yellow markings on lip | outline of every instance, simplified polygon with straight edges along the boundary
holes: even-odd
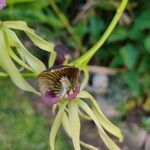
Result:
[[[71,86],[71,84],[68,78],[66,77],[62,77],[60,81],[61,82],[64,89],[69,90],[69,89]]]
[[[66,79],[65,78],[62,82],[66,83],[64,84],[69,84],[70,82]]]
[[[75,88],[77,83],[78,83],[78,77],[80,72],[78,68],[71,66],[63,66],[59,68],[58,66],[58,68],[54,66],[53,68],[50,68],[44,71],[38,76],[38,80],[41,92],[44,93],[47,91],[52,91],[56,93],[60,92],[60,93],[64,91],[66,92],[70,92],[70,93],[74,92],[74,89]],[[71,90],[72,89],[73,91],[69,91]]]
[[[63,77],[62,79],[61,77],[61,82],[65,84],[69,85],[70,83],[69,79],[67,77]]]

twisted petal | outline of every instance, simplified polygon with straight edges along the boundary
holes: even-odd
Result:
[[[32,92],[37,94],[41,94],[35,90],[21,75],[18,69],[13,62],[10,57],[8,51],[9,51],[8,47],[8,43],[5,42],[8,40],[4,39],[7,37],[3,35],[5,34],[4,33],[1,29],[0,32],[0,47],[1,45],[0,50],[0,65],[8,74],[14,83],[20,88],[24,90]]]
[[[113,135],[119,138],[120,142],[123,140],[123,137],[119,128],[118,128],[114,125],[107,119],[99,108],[97,104],[95,99],[87,92],[86,91],[82,91],[78,96],[80,98],[84,98],[89,99],[92,105],[92,110],[84,101],[80,100],[79,103],[80,107],[84,110],[95,123],[97,126],[97,127],[99,134],[106,145],[110,150],[119,150],[119,148],[109,137],[106,133],[103,128],[104,128]]]
[[[106,134],[101,125],[97,119],[97,118],[92,110],[84,101],[80,100],[81,101],[78,101],[79,106],[87,113],[94,122],[96,125],[100,136],[106,145],[110,150],[120,150],[120,148],[110,139],[112,138],[108,138],[110,137]]]
[[[121,143],[123,140],[123,136],[119,128],[117,127],[108,120],[100,109],[97,103],[96,104],[96,100],[88,93],[89,92],[83,91],[81,93],[80,91],[79,98],[84,98],[89,99],[92,105],[93,109],[93,111],[95,114],[99,123],[109,132],[113,135],[117,137]]]

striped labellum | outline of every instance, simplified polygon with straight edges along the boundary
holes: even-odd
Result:
[[[65,66],[61,65],[63,66],[54,66],[42,72],[38,77],[38,79],[40,90],[42,94],[44,102],[51,105],[52,104],[56,103],[62,99],[64,98],[70,100],[71,100],[75,99],[77,95],[80,91],[80,85],[78,81],[79,74],[80,72],[78,68],[70,66]]]

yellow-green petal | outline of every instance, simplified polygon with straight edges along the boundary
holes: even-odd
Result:
[[[89,115],[96,125],[98,129],[100,136],[106,145],[110,150],[120,150],[120,149],[107,135],[98,121],[95,115],[91,109],[86,103],[81,100],[78,102],[78,103],[81,108]]]
[[[71,135],[74,147],[75,150],[80,150],[80,121],[78,113],[78,107],[76,101],[70,101],[68,104],[68,105],[69,121],[71,129]]]
[[[10,48],[9,53],[9,54],[12,58],[13,59],[21,66],[32,72],[33,71],[31,67],[29,66],[15,54],[11,48],[9,47]]]
[[[86,120],[91,120],[91,118],[87,115],[81,111],[79,109],[79,114],[81,117],[82,118]]]
[[[82,69],[82,70],[84,74],[83,79],[81,83],[81,90],[82,90],[87,86],[89,79],[89,70],[88,66],[87,66]]]
[[[0,47],[1,45],[0,50],[0,65],[8,74],[14,83],[20,88],[24,90],[28,91],[38,94],[40,93],[38,92],[23,78],[18,70],[11,59],[10,58],[8,52],[8,48],[5,42],[5,38],[4,34],[2,30],[0,30]]]
[[[71,128],[69,123],[69,119],[66,112],[64,110],[62,123],[65,130],[69,137],[71,137]],[[87,149],[92,150],[97,150],[99,149],[95,147],[80,140],[80,144]]]
[[[32,29],[27,26],[26,22],[22,21],[5,21],[7,22],[3,22],[4,26],[8,27],[9,28],[20,30],[25,32],[33,42],[34,44],[43,50],[50,52],[51,52],[50,58],[49,61],[49,67],[51,67],[54,63],[56,56],[56,54],[54,50],[54,44],[46,41],[37,35],[36,35]]]
[[[7,28],[4,28],[4,30],[7,34],[9,38],[11,41],[11,43],[13,39],[14,45],[16,45],[22,56],[33,69],[35,73],[39,74],[40,73],[46,69],[44,64],[37,58],[30,53],[24,46],[19,39],[15,33],[15,32]]]
[[[86,143],[82,141],[80,141],[80,144],[87,149],[92,150],[101,150],[97,148],[96,147]]]
[[[50,134],[50,139],[49,143],[50,141],[50,146],[51,150],[55,150],[55,139],[59,128],[60,128],[62,121],[63,113],[67,104],[67,102],[64,103],[64,104],[60,106],[60,109],[56,116],[51,129]]]
[[[81,98],[85,98],[89,99],[92,104],[93,110],[96,115],[97,118],[100,124],[109,132],[113,135],[117,137],[121,143],[122,140],[123,142],[123,136],[119,128],[117,127],[108,120],[100,109],[96,101],[88,92],[84,91],[83,91],[77,96]]]
[[[71,137],[71,129],[69,119],[67,114],[64,110],[63,115],[62,124],[64,128],[64,129],[69,137]]]

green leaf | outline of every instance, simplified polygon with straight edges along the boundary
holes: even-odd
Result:
[[[150,34],[149,37],[148,35],[144,41],[144,45],[146,50],[150,53]]]
[[[108,39],[108,42],[116,42],[125,40],[127,38],[128,32],[125,28],[121,27],[116,27],[113,32]]]
[[[14,83],[20,88],[24,90],[28,91],[38,94],[40,93],[38,92],[23,78],[18,70],[10,58],[8,53],[8,49],[7,45],[8,46],[7,44],[6,46],[4,34],[2,30],[0,30],[0,46],[1,44],[0,51],[0,65],[8,74]]]
[[[116,54],[112,61],[110,65],[110,67],[116,68],[117,67],[121,67],[119,66],[123,64],[122,56],[121,58],[120,54]]]
[[[133,26],[133,29],[137,30],[141,30],[139,31],[146,29],[150,29],[150,10],[146,9],[148,10],[146,10],[141,13],[140,14],[140,15],[136,17],[135,22]]]
[[[98,7],[105,10],[111,10],[109,11],[114,10],[116,9],[115,4],[109,1],[103,0],[99,1],[97,1],[96,6],[97,7]]]
[[[83,22],[79,22],[74,28],[74,32],[80,37],[84,36],[88,31],[88,27],[87,26],[85,23],[86,22],[81,21]]]
[[[59,5],[60,5],[63,11],[66,12],[68,9],[69,5],[72,5],[70,4],[74,2],[71,0],[57,0],[58,4]]]
[[[149,55],[145,55],[142,59],[139,65],[138,72],[139,70],[139,74],[140,73],[148,72],[150,69],[150,64],[149,66],[150,62],[150,58]]]
[[[55,139],[59,128],[60,128],[62,121],[63,113],[66,106],[68,102],[65,102],[61,107],[60,105],[60,109],[56,116],[51,129],[50,134],[50,142],[49,140],[50,144],[51,150],[55,150]]]
[[[101,32],[103,31],[104,27],[104,23],[102,19],[100,17],[96,16],[92,15],[94,16],[90,16],[89,21],[89,28],[91,36],[90,37],[91,41],[95,41],[94,42],[98,40],[99,37]]]
[[[24,4],[22,5],[26,8],[22,8],[18,6],[17,8],[16,5],[14,10],[13,8],[13,10],[10,15],[10,11],[9,9],[5,9],[0,15],[0,19],[1,18],[5,20],[11,20],[12,16],[14,20],[21,20],[23,17],[23,20],[27,22],[31,25],[37,26],[35,25],[40,24],[48,23],[49,22],[47,21],[51,19],[47,17],[42,11],[31,7],[32,9],[27,8],[26,4]],[[23,12],[22,14],[22,9],[24,9]]]
[[[128,68],[129,69],[131,70],[131,68],[132,70],[137,60],[137,56],[138,54],[137,50],[133,45],[129,44],[127,44],[127,45],[121,48],[120,53],[122,57],[124,63]]]
[[[71,129],[71,135],[74,147],[75,150],[80,150],[80,122],[78,112],[78,107],[76,101],[70,101],[68,104],[68,105],[69,121]]]
[[[61,31],[61,29],[65,27],[64,26],[60,20],[55,16],[54,15],[52,12],[47,16],[46,21],[46,22],[54,28],[55,28],[55,29],[58,33],[60,29]]]
[[[122,74],[122,76],[124,81],[127,85],[132,91],[132,93],[135,97],[136,96],[140,93],[140,88],[139,77],[137,73],[135,72],[129,72]]]
[[[129,37],[132,39],[140,41],[144,38],[144,35],[142,31],[148,29],[150,29],[150,10],[148,9],[145,10],[139,13],[141,15],[137,15],[135,18],[134,23],[130,31],[129,32]]]
[[[142,87],[144,91],[144,93],[148,94],[147,93],[149,92],[150,88],[150,74],[146,74],[143,76],[142,77],[141,81],[142,79]]]
[[[142,117],[142,121],[141,119],[143,127],[147,130],[150,131],[150,117]]]
[[[141,42],[141,38],[142,40],[145,36],[144,33],[140,31],[135,29],[134,27],[133,29],[129,30],[128,35],[129,39]]]

